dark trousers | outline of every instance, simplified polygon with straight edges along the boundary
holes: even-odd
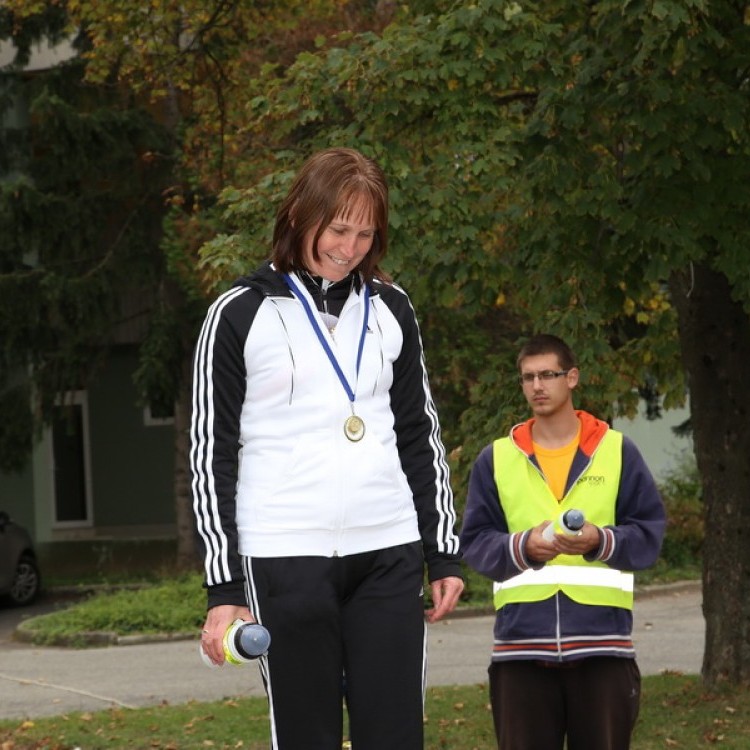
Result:
[[[423,593],[423,558],[420,542],[386,549],[338,558],[301,557],[245,559],[251,601],[257,616],[272,634],[269,654],[260,661],[269,701],[273,749],[278,750],[341,750],[344,701],[349,715],[349,732],[353,750],[423,750],[423,712],[425,657],[425,635]]]
[[[640,673],[635,660],[615,657],[590,657],[577,662],[572,666],[542,666],[533,661],[493,662],[489,669],[490,696],[498,747],[502,750],[562,750],[567,735],[567,750],[627,750],[630,746],[630,738],[638,716],[640,700]]]

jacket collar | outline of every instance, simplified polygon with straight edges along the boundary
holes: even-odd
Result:
[[[265,296],[273,296],[288,297],[293,296],[281,274],[275,270],[271,261],[267,261],[251,273],[236,280],[231,286],[236,287],[250,287],[256,289]],[[370,284],[370,296],[376,296],[378,284]],[[359,291],[361,284],[360,274],[355,275],[355,288]],[[348,290],[350,281],[348,276],[341,284]],[[304,275],[306,281],[310,277],[306,274],[299,274],[301,279]]]
[[[581,430],[579,448],[587,457],[592,455],[608,430],[610,429],[607,423],[582,410],[576,410],[576,415],[581,423]],[[514,443],[528,456],[533,455],[532,427],[536,420],[534,417],[511,428],[510,435]]]

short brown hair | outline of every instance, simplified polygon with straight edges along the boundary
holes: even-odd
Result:
[[[369,206],[369,217],[376,230],[371,248],[357,268],[368,282],[376,277],[388,282],[389,278],[378,266],[387,251],[388,209],[388,188],[384,173],[375,162],[354,149],[344,148],[331,148],[316,153],[303,164],[277,214],[273,237],[273,250],[272,259],[277,270],[285,273],[294,270],[306,270],[303,254],[303,238],[312,228],[317,227],[313,241],[313,257],[318,258],[317,246],[320,235],[337,216],[346,216],[361,199]]]
[[[520,371],[523,360],[529,357],[545,354],[556,354],[560,367],[564,370],[568,370],[577,367],[575,355],[569,346],[560,338],[551,334],[539,334],[530,338],[522,347],[517,358],[517,368]]]

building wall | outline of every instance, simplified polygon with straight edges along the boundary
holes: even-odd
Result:
[[[174,458],[174,429],[170,423],[146,424],[143,407],[139,406],[132,378],[137,362],[135,346],[114,347],[101,372],[85,391],[88,417],[88,452],[90,463],[91,518],[89,524],[55,524],[54,493],[55,470],[51,432],[47,430],[37,442],[25,469],[19,474],[0,474],[0,507],[29,529],[37,544],[87,540],[120,539],[173,539],[176,533],[173,488]]]
[[[641,407],[641,413],[634,419],[614,419],[613,427],[632,439],[638,447],[651,471],[658,481],[674,470],[678,470],[681,464],[686,458],[692,461],[693,451],[692,438],[675,436],[672,428],[685,422],[689,417],[689,407],[662,412],[662,417],[655,420],[647,420],[645,413],[645,407]]]
[[[172,425],[145,424],[144,408],[137,405],[137,396],[132,377],[137,364],[135,347],[119,347],[109,359],[106,373],[88,388],[91,444],[92,486],[94,505],[94,522],[97,527],[118,527],[173,524],[175,519],[173,492],[174,451],[174,431]]]

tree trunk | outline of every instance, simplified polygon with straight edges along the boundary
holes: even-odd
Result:
[[[195,523],[191,505],[192,501],[190,489],[189,456],[189,433],[191,413],[191,370],[192,352],[190,347],[185,347],[179,391],[175,406],[175,451],[174,484],[177,537],[177,565],[180,570],[196,569],[198,565],[195,534]]]
[[[724,682],[735,684],[750,682],[750,320],[741,305],[732,300],[730,284],[726,276],[704,266],[692,265],[671,277],[670,286],[677,313],[683,361],[688,377],[695,456],[702,480],[705,520],[703,552],[703,611],[706,622],[705,648],[701,677],[709,688]]]

